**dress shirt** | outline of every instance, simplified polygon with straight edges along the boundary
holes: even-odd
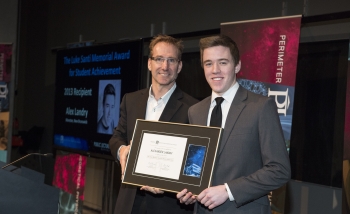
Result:
[[[150,87],[148,100],[147,103],[145,119],[147,120],[151,120],[158,121],[167,103],[170,98],[176,87],[176,82],[169,91],[160,98],[157,101],[155,98],[152,91],[152,86]]]
[[[239,87],[239,85],[237,82],[227,90],[222,96],[224,99],[224,100],[221,105],[222,111],[222,123],[221,127],[224,128],[229,109],[234,98]],[[210,124],[210,119],[213,108],[217,105],[216,104],[215,98],[220,96],[212,90],[211,100],[211,103],[207,118],[207,126],[211,125]]]

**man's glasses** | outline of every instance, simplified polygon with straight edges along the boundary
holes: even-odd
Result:
[[[155,61],[158,64],[163,64],[165,60],[171,65],[173,65],[177,64],[180,60],[179,60],[175,58],[171,58],[157,57],[150,57],[150,59]]]

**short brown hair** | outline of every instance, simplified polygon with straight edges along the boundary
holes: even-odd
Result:
[[[215,35],[217,36],[213,36],[200,39],[199,43],[200,49],[201,63],[203,66],[203,53],[204,49],[217,46],[221,46],[228,47],[229,49],[235,64],[236,65],[239,63],[240,57],[238,48],[236,43],[229,37],[225,35]]]
[[[158,34],[160,35],[154,36],[149,45],[149,57],[152,57],[153,53],[153,49],[156,44],[160,42],[163,42],[174,45],[177,48],[178,52],[178,57],[177,55],[178,60],[181,60],[181,58],[184,46],[183,45],[181,40],[179,39],[174,38],[170,36],[162,34]]]
[[[114,95],[114,96],[116,95],[114,86],[112,84],[108,84],[105,86],[103,100],[103,105],[105,104],[105,100],[107,95]]]

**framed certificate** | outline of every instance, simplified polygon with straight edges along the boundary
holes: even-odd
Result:
[[[196,195],[206,188],[210,186],[213,171],[221,134],[223,129],[218,127],[213,127],[154,121],[150,121],[138,119],[135,125],[130,152],[128,158],[122,183],[139,186],[149,186],[156,187],[169,192],[179,192],[185,188]]]

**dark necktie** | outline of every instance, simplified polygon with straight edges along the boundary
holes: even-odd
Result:
[[[221,127],[222,119],[222,115],[221,104],[224,100],[225,99],[221,97],[217,97],[216,99],[215,97],[216,104],[217,105],[213,108],[210,121],[210,126],[219,127]]]

